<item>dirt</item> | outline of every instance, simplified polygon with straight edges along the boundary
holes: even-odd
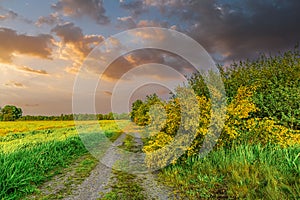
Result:
[[[76,177],[76,169],[78,166],[86,157],[83,156],[71,165],[60,174],[54,177],[39,188],[40,192],[38,195],[32,195],[27,199],[50,199],[81,200],[94,200],[99,199],[112,190],[110,185],[113,174],[112,173],[112,167],[116,166],[116,162],[121,159],[122,161],[124,154],[120,150],[124,144],[124,140],[127,134],[122,134],[111,146],[107,151],[100,162],[97,163],[96,167],[89,172],[89,176],[82,180],[78,177]],[[156,175],[152,173],[136,173],[139,171],[135,171],[136,177],[136,181],[143,189],[145,199],[176,199],[171,195],[173,191],[157,181]],[[131,142],[130,150],[136,153],[141,152],[136,156],[143,156],[141,151],[143,144],[139,134],[133,134],[135,138]],[[135,166],[139,166],[142,158],[135,157],[131,157],[126,165]],[[74,181],[74,179],[79,179],[79,181]]]
[[[84,177],[78,177],[77,170],[82,162],[88,159],[91,159],[91,155],[88,154],[81,157],[74,162],[66,168],[60,171],[57,175],[53,176],[50,180],[41,185],[36,193],[32,195],[30,195],[25,199],[56,199],[61,198],[70,194],[70,188],[74,186],[75,186],[82,181],[83,181]]]

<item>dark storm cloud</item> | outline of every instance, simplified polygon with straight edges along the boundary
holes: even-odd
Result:
[[[52,50],[51,47],[53,43],[52,40],[53,39],[51,35],[46,34],[42,34],[35,36],[31,36],[23,34],[19,34],[14,30],[6,28],[0,28],[0,61],[8,63],[12,62],[12,54],[16,52],[17,53],[31,55],[49,59],[51,55]]]
[[[209,1],[200,3],[196,2],[188,7],[194,13],[199,12],[199,15],[182,15],[188,20],[193,20],[197,26],[193,26],[189,32],[190,35],[202,44],[211,52],[221,52],[224,56],[226,60],[238,60],[247,57],[256,57],[259,52],[276,52],[294,45],[300,40],[300,28],[298,20],[300,19],[299,8],[300,10],[300,1],[257,1],[249,0],[239,4],[218,4],[217,2]]]
[[[280,0],[268,0],[264,1],[256,0],[231,1],[213,0],[192,0],[188,1],[176,0],[168,0],[164,1],[152,0],[144,0],[145,5],[158,7],[164,16],[177,16],[180,20],[180,24],[186,24],[189,28],[183,31],[195,39],[207,49],[211,53],[220,53],[224,56],[224,60],[241,59],[256,56],[258,52],[276,52],[283,49],[293,47],[300,39],[300,28],[299,24],[300,16],[300,1],[296,0],[278,1]]]
[[[87,16],[91,18],[97,22],[99,24],[108,24],[110,20],[109,19],[105,14],[106,11],[103,5],[103,1],[101,0],[59,0],[57,3],[52,5],[52,8],[57,11],[62,13],[67,16],[74,17],[80,17]]]

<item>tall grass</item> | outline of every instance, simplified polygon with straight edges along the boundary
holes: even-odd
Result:
[[[236,198],[259,199],[300,199],[300,146],[296,146],[285,148],[273,145],[262,146],[260,145],[240,145],[229,148],[222,148],[211,152],[208,156],[203,158],[197,157],[191,157],[186,161],[172,165],[162,170],[160,174],[160,179],[175,189],[181,197],[192,199],[213,198]]]
[[[35,144],[30,147],[21,147],[17,150],[11,153],[0,153],[0,198],[11,199],[19,198],[26,194],[33,192],[39,184],[46,180],[49,172],[57,167],[62,167],[66,165],[75,158],[87,152],[79,138],[72,137],[62,141],[51,141],[51,142]]]
[[[80,156],[87,153],[87,151],[83,143],[77,133],[75,127],[72,127],[73,122],[67,122],[66,125],[61,124],[57,126],[56,122],[44,122],[47,124],[41,124],[40,122],[29,126],[30,128],[25,130],[27,132],[21,132],[16,129],[15,132],[9,132],[4,136],[0,137],[0,199],[19,199],[35,191],[39,185],[57,173],[57,169],[66,166]],[[106,121],[101,121],[100,124],[102,127],[100,134],[107,137],[112,140],[115,140],[121,133],[115,123]],[[84,137],[95,137],[95,135],[99,135],[99,123],[92,122],[87,124],[83,123],[80,128],[84,130]],[[24,127],[23,121],[18,127]],[[39,127],[44,127],[41,129],[37,128]],[[48,130],[44,128],[48,126]]]

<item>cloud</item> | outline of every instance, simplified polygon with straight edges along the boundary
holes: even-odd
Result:
[[[18,14],[13,11],[9,10],[5,15],[0,15],[0,20],[16,19],[18,16]]]
[[[62,22],[62,18],[61,20],[58,14],[59,13],[52,13],[48,16],[43,16],[39,17],[39,18],[36,22],[35,24],[40,27],[41,26],[44,24],[49,25],[51,26]]]
[[[125,17],[118,17],[117,20],[119,21],[120,25],[120,27],[125,27],[127,29],[132,29],[137,27],[137,25],[135,21],[132,16],[127,16]]]
[[[53,9],[59,12],[62,12],[65,16],[76,17],[80,17],[87,16],[94,20],[99,24],[104,25],[109,23],[110,21],[108,17],[105,14],[106,11],[103,5],[103,1],[101,0],[59,0],[57,3],[52,5]]]
[[[9,20],[13,20],[17,19],[26,23],[31,24],[32,22],[32,21],[26,18],[11,10],[6,9],[0,6],[0,10],[1,12],[5,12],[5,14],[0,15],[0,21]]]
[[[103,75],[106,80],[114,81],[119,79],[127,72],[134,68],[144,64],[148,64],[153,63],[162,64],[170,67],[176,70],[180,73],[186,75],[191,74],[189,73],[195,72],[193,67],[186,61],[178,56],[172,53],[166,51],[155,49],[143,49],[139,50],[133,51],[125,55],[120,57],[111,64],[104,73]],[[174,77],[173,75],[164,73],[161,71],[157,71],[157,68],[153,69],[150,67],[146,67],[144,71],[138,72],[138,76],[149,76],[154,77],[154,75],[156,79],[168,79],[173,78],[177,79],[179,77]]]
[[[118,27],[128,29],[138,28],[149,27],[155,27],[170,28],[168,22],[164,21],[150,20],[145,20],[145,19],[137,21],[131,16],[127,16],[125,17],[119,17],[117,18],[119,23]],[[173,28],[174,30],[174,27]]]
[[[0,61],[7,63],[11,63],[12,61],[13,53],[17,53],[29,55],[36,56],[41,58],[50,59],[50,58],[52,51],[53,41],[53,37],[50,35],[46,34],[42,34],[35,36],[31,36],[23,34],[19,34],[14,30],[6,28],[0,28]]]
[[[169,26],[167,22],[163,21],[160,22],[152,20],[140,20],[137,25],[137,27],[141,28],[144,27],[158,27],[167,28]]]
[[[81,28],[74,25],[74,23],[64,23],[66,24],[62,24],[58,25],[51,30],[52,32],[56,33],[56,35],[60,37],[64,43],[75,43],[81,41],[83,37],[83,34]]]
[[[180,9],[185,2],[188,2],[185,0],[140,0],[127,1],[124,0],[120,1],[120,7],[126,10],[130,11],[134,18],[135,18],[149,11],[150,7],[158,7],[161,13],[166,13],[166,10],[168,10],[168,8],[174,9],[175,7]]]
[[[24,88],[25,86],[21,83],[14,81],[12,81],[12,80],[4,84],[5,86],[10,87],[20,88]]]
[[[108,96],[112,96],[112,92],[108,91],[103,91],[104,94]]]
[[[66,23],[64,24],[60,24],[54,27],[54,28],[50,31],[56,34],[61,40],[60,44],[57,46],[60,46],[60,50],[61,58],[68,60],[72,60],[73,61],[73,65],[66,68],[66,71],[70,73],[77,73],[79,68],[86,57],[90,52],[93,48],[95,48],[98,44],[104,40],[104,37],[100,35],[84,35],[81,28],[76,26],[72,23]]]
[[[17,69],[23,71],[31,73],[39,74],[43,75],[47,75],[48,74],[47,71],[43,70],[36,70],[32,68],[25,66],[17,66]]]
[[[134,18],[148,11],[148,9],[143,1],[139,0],[137,0],[126,2],[122,0],[121,2],[120,0],[120,7],[131,12],[131,13]]]
[[[177,25],[183,24],[187,27],[183,31],[187,34],[195,39],[208,50],[211,54],[218,53],[222,55],[225,61],[236,59],[237,60],[247,57],[251,58],[256,57],[258,52],[270,52],[277,53],[277,51],[294,46],[300,39],[300,28],[299,24],[300,14],[300,1],[296,0],[286,1],[270,1],[250,0],[240,1],[210,0],[196,1],[174,0],[167,0],[163,1],[157,0],[144,0],[143,5],[155,7],[160,10],[163,17],[176,17],[179,21]]]
[[[92,49],[98,44],[104,40],[104,37],[100,35],[84,35],[81,28],[76,26],[72,23],[64,23],[66,24],[62,24],[58,25],[51,30],[51,32],[54,32],[57,36],[61,38],[63,44],[68,44],[73,45],[73,48],[82,53],[83,56],[87,56]]]

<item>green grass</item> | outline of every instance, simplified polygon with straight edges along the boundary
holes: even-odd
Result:
[[[263,199],[299,199],[300,195],[300,147],[296,146],[287,148],[282,148],[278,146],[268,145],[264,147],[259,145],[249,146],[251,145],[241,145],[227,149],[223,148],[212,152],[206,157],[202,158],[193,157],[184,162],[172,165],[162,170],[159,176],[161,181],[174,188],[174,191],[183,198],[195,199],[214,198],[230,198]]]
[[[84,123],[78,127],[84,131],[80,138],[77,134],[75,127],[68,127],[37,130],[36,124],[25,132],[9,132],[0,138],[0,199],[19,199],[34,192],[38,191],[38,187],[44,182],[48,180],[57,173],[57,169],[66,167],[80,157],[88,152],[82,142],[83,137],[88,137],[95,138],[96,135],[99,135],[99,124],[89,122],[89,124]],[[111,122],[100,122],[102,127],[101,131],[112,141],[116,139],[121,133],[115,123]],[[93,163],[89,162],[90,163],[82,163],[82,169],[78,168],[77,174],[85,173],[88,171],[87,166],[93,166]],[[51,126],[51,122],[46,122],[47,126]]]
[[[30,194],[36,190],[37,186],[49,178],[50,174],[49,173],[57,167],[63,167],[65,166],[76,158],[86,153],[86,150],[81,142],[79,138],[69,138],[64,141],[53,141],[34,145],[29,148],[20,149],[8,154],[9,153],[0,153],[0,198],[11,199],[17,199],[26,194]]]

